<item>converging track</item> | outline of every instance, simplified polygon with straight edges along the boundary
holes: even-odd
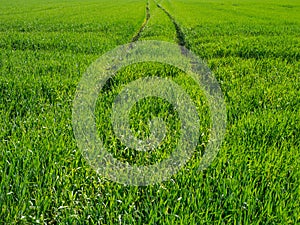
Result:
[[[176,21],[174,17],[160,4],[158,2],[154,1],[155,5],[161,10],[164,12],[164,13],[170,20],[174,26],[176,31],[176,41],[180,46],[187,47],[186,44],[186,40],[185,35],[180,26]],[[139,40],[141,36],[142,33],[146,27],[148,23],[151,16],[150,11],[150,3],[148,0],[146,6],[145,12],[146,10],[146,16],[144,21],[137,33],[134,35],[131,42],[134,42]],[[184,49],[185,48],[180,48],[182,49],[182,53],[185,54]]]
[[[141,34],[145,28],[150,18],[150,10],[149,1],[147,1],[146,8],[146,16],[144,21],[137,33],[134,35],[131,41],[132,42],[138,41],[141,35]]]
[[[157,7],[161,9],[169,18],[173,24],[176,30],[177,38],[177,42],[180,46],[184,46],[186,47],[185,35],[184,34],[181,28],[174,18],[166,9],[156,2]]]

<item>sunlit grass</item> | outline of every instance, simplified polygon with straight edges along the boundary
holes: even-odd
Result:
[[[299,4],[297,0],[275,1],[203,1],[189,0],[159,1],[173,16],[184,32],[188,48],[205,60],[220,83],[227,106],[228,123],[225,140],[216,159],[206,171],[196,171],[200,156],[195,154],[185,167],[168,181],[147,187],[131,187],[114,183],[98,175],[89,165],[77,147],[72,128],[72,106],[76,88],[81,77],[89,65],[104,53],[121,44],[128,43],[144,21],[146,1],[135,0],[131,1],[35,1],[25,2],[16,0],[0,3],[0,218],[0,224],[80,224],[85,223],[114,224],[297,224],[300,220],[300,171],[300,113],[299,12]],[[161,99],[150,98],[137,104],[132,110],[132,128],[138,137],[143,138],[149,135],[148,119],[155,115],[162,116],[170,126],[173,135],[167,138],[164,146],[151,154],[141,155],[133,151],[124,150],[114,135],[108,120],[113,99],[125,84],[140,77],[151,76],[168,77],[182,86],[195,102],[201,121],[201,135],[197,153],[204,151],[209,135],[207,107],[201,93],[182,71],[172,67],[147,63],[124,68],[98,97],[97,120],[98,134],[107,137],[106,144],[117,159],[139,164],[151,164],[168,156],[177,137],[175,132],[180,123],[171,105]],[[150,13],[152,17],[141,35],[141,39],[154,39],[176,42],[175,27],[166,15],[150,0]]]

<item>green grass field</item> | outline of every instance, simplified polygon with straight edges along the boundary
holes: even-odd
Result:
[[[239,0],[234,1],[208,0],[120,0],[116,1],[102,0],[48,0],[13,0],[0,2],[0,11],[0,224],[300,224],[300,2],[296,0],[277,1]],[[204,171],[194,170],[200,160],[199,155],[208,143],[210,126],[206,100],[202,93],[183,71],[171,66],[150,62],[131,65],[119,71],[99,95],[96,112],[97,130],[109,151],[119,160],[142,165],[152,164],[168,157],[178,138],[177,132],[180,124],[176,111],[169,103],[158,98],[148,98],[138,103],[131,111],[131,127],[137,137],[143,139],[149,135],[148,119],[154,116],[162,117],[170,128],[162,146],[155,152],[143,153],[128,149],[116,138],[109,122],[112,102],[124,85],[139,78],[150,76],[168,77],[184,88],[194,101],[201,120],[201,136],[195,154],[183,169],[167,181],[145,187],[127,186],[113,182],[97,174],[84,157],[75,140],[72,125],[72,109],[77,85],[90,64],[106,52],[136,39],[141,40],[159,40],[183,44],[205,61],[217,79],[223,92],[227,109],[227,121],[226,134],[218,155],[211,165]]]

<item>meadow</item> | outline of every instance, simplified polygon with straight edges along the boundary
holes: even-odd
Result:
[[[111,1],[107,0],[31,1],[12,0],[1,2],[0,9],[0,224],[296,224],[300,223],[300,33],[300,3],[296,0],[268,0],[264,1],[252,0],[221,1],[217,0],[125,0]],[[99,96],[96,112],[97,130],[110,152],[119,160],[142,165],[152,164],[169,156],[178,138],[177,131],[180,124],[176,111],[169,103],[158,98],[148,98],[138,103],[131,111],[132,129],[141,140],[149,135],[148,119],[154,116],[163,118],[169,129],[163,145],[155,152],[143,153],[128,149],[116,138],[109,122],[112,102],[124,85],[139,78],[150,76],[168,77],[184,88],[194,101],[201,120],[200,131],[202,135],[195,154],[185,167],[168,181],[143,187],[121,185],[97,174],[84,157],[75,140],[72,125],[72,107],[77,86],[82,76],[90,65],[106,52],[134,40],[160,40],[184,45],[205,61],[217,79],[224,95],[227,109],[227,121],[226,134],[218,155],[209,167],[202,171],[193,170],[200,162],[199,153],[205,150],[209,137],[210,126],[205,97],[184,72],[171,66],[149,62],[132,65],[122,69],[103,89]]]

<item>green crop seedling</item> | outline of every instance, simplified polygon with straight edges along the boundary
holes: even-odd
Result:
[[[300,13],[300,2],[296,0],[275,1],[239,0],[234,1],[206,0],[120,0],[116,1],[102,0],[37,1],[5,0],[0,3],[0,224],[300,224]],[[95,120],[97,133],[110,153],[119,161],[139,165],[152,165],[169,157],[179,141],[181,122],[177,109],[165,99],[157,97],[147,97],[135,104],[129,114],[130,129],[135,137],[143,140],[149,138],[157,124],[150,126],[155,117],[164,121],[166,132],[162,144],[152,151],[140,151],[129,148],[118,139],[110,121],[114,100],[126,85],[133,81],[147,77],[156,77],[169,79],[180,85],[193,101],[199,117],[199,140],[194,153],[186,165],[166,181],[146,186],[128,186],[114,182],[98,174],[91,166],[76,143],[72,125],[72,109],[78,83],[91,64],[102,55],[118,46],[141,40],[157,40],[182,45],[193,52],[207,64],[220,85],[226,104],[227,123],[225,138],[214,161],[204,170],[198,170],[201,155],[210,142],[211,132],[211,116],[207,97],[187,72],[173,66],[157,62],[134,63],[119,70],[114,77],[108,80],[99,93],[95,108]]]

